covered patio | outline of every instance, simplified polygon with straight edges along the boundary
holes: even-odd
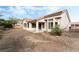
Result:
[[[30,20],[25,22],[24,24],[24,28],[29,31],[36,33],[38,32],[42,32],[47,31],[45,32],[50,32],[53,27],[56,27],[54,26],[59,24],[58,20],[57,20],[54,18],[46,18],[48,19],[35,20]]]

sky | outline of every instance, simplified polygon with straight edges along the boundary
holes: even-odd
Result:
[[[79,6],[0,6],[0,15],[4,15],[1,17],[7,19],[10,17],[22,18],[20,19],[25,18],[33,18],[34,19],[45,15],[53,13],[57,11],[67,9],[68,10],[71,21],[79,21]]]

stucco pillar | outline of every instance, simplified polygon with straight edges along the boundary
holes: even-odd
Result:
[[[48,26],[48,20],[47,18],[46,26],[46,30],[47,32],[49,27]]]
[[[55,18],[53,18],[53,29],[55,26]]]
[[[43,31],[44,30],[43,26],[44,26],[43,22],[41,25],[41,30]]]
[[[45,21],[44,26],[45,32],[46,30],[46,23]]]
[[[40,31],[39,30],[39,25],[37,21],[36,23],[36,32]]]
[[[45,20],[45,31],[47,31],[47,20]]]
[[[31,31],[32,26],[31,22],[30,24],[29,22],[29,28]]]

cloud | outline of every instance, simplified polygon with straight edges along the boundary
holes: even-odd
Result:
[[[4,12],[5,15],[9,15],[6,17],[10,17],[13,16],[19,18],[34,18],[45,15],[49,13],[53,13],[51,12],[58,10],[60,8],[56,7],[50,6],[52,7],[46,6],[9,6],[8,9],[2,8],[0,8],[0,12]]]
[[[59,8],[55,6],[48,6],[49,9],[54,10],[58,10]]]
[[[0,14],[6,13],[5,12],[6,10],[2,8],[0,8]]]

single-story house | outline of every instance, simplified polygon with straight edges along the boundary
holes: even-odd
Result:
[[[71,25],[71,29],[78,29],[79,31],[79,22],[72,22]]]
[[[22,22],[23,29],[37,33],[38,32],[45,32],[43,31],[50,32],[51,30],[51,28],[53,28],[57,25],[61,26],[59,27],[61,28],[67,31],[68,31],[71,24],[70,25],[71,21],[69,17],[69,14],[67,10],[63,10],[61,11],[60,11],[53,13],[40,17],[36,19],[23,19],[23,24]]]

